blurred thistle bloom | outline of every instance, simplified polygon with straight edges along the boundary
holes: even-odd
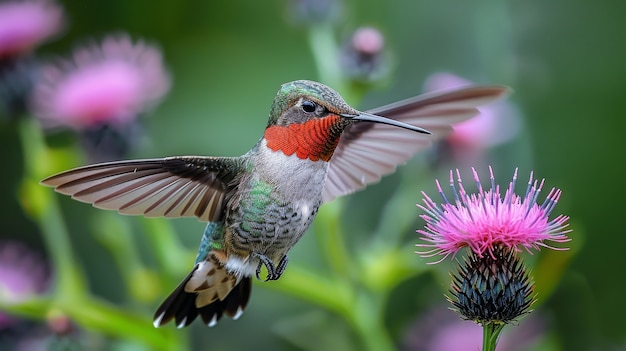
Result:
[[[568,216],[560,215],[549,221],[549,217],[562,192],[553,187],[541,205],[536,202],[545,180],[534,180],[532,171],[523,198],[514,192],[517,179],[517,168],[503,197],[499,187],[495,183],[495,177],[490,166],[490,188],[484,191],[476,170],[472,169],[478,193],[469,195],[464,188],[458,169],[456,186],[454,180],[454,173],[450,170],[450,185],[453,195],[453,204],[449,201],[437,180],[437,188],[444,202],[440,206],[424,193],[424,205],[418,205],[426,214],[420,216],[427,222],[425,230],[418,230],[424,242],[415,246],[426,248],[426,252],[417,252],[424,257],[441,256],[440,262],[450,255],[454,256],[464,247],[469,249],[468,256],[453,275],[449,300],[464,319],[472,320],[483,325],[485,336],[495,344],[498,336],[504,325],[529,312],[534,299],[534,284],[520,258],[518,253],[524,249],[530,253],[542,247],[557,249],[547,242],[560,243],[569,242]]]
[[[385,42],[383,34],[377,29],[373,27],[361,27],[354,32],[342,47],[340,61],[345,76],[351,79],[359,81],[369,82],[381,79],[388,71],[386,62],[384,55]]]
[[[61,8],[51,1],[41,0],[15,0],[0,2],[0,115],[13,119],[23,114],[26,110],[26,102],[37,74],[37,66],[35,60],[28,54],[37,46],[51,37],[59,33],[63,26],[63,12]]]
[[[16,242],[7,241],[0,243],[0,299],[5,303],[18,303],[27,299],[35,295],[44,293],[47,289],[49,284],[49,275],[48,268],[42,259],[27,247],[20,243]],[[14,323],[19,322],[17,318],[0,313],[0,329],[6,328]]]
[[[133,42],[128,36],[120,35],[106,38],[98,45],[94,44],[75,51],[72,59],[41,67],[41,78],[34,87],[30,107],[46,127],[68,127],[77,131],[80,135],[83,146],[91,162],[101,162],[124,158],[141,134],[141,128],[137,122],[138,117],[147,109],[156,105],[167,92],[170,86],[170,78],[164,66],[161,53],[158,49],[141,41]]]
[[[41,67],[41,79],[35,86],[32,99],[32,108],[45,124],[66,126],[78,129],[106,124],[124,124],[137,118],[143,111],[157,103],[168,91],[170,84],[170,78],[163,65],[161,53],[158,49],[140,41],[135,43],[127,36],[106,37],[100,45],[92,45],[75,51],[72,59]]]
[[[59,33],[63,25],[63,12],[60,6],[51,1],[41,0],[14,0],[0,3],[0,61],[28,52],[44,41]]]
[[[436,149],[439,153],[438,158],[446,158],[450,157],[456,161],[466,164],[476,164],[486,149],[511,141],[519,133],[521,123],[518,112],[509,100],[501,100],[479,108],[480,113],[476,116],[460,123],[453,125],[453,133],[439,143]],[[468,80],[448,72],[439,72],[429,76],[424,85],[424,91],[432,91],[450,89],[473,84]]]

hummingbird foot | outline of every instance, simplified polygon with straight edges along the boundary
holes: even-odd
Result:
[[[264,265],[268,271],[267,276],[263,281],[275,280],[279,279],[282,275],[287,265],[288,261],[288,258],[285,254],[276,267],[273,262],[270,258],[265,255],[258,253],[253,253],[253,255],[259,259],[259,263],[256,269],[256,278],[259,280],[263,280],[260,275],[262,266]]]
[[[286,254],[285,256],[283,256],[279,262],[278,266],[276,268],[276,272],[274,272],[278,275],[274,278],[277,279],[281,277],[286,267],[288,262],[288,258]]]

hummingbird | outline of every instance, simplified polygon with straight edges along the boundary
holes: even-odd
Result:
[[[314,219],[321,204],[363,188],[367,185],[378,181],[412,156],[452,130],[451,125],[476,115],[478,106],[488,103],[502,96],[508,91],[507,87],[474,85],[451,90],[428,93],[363,112],[350,107],[339,94],[328,86],[313,81],[299,80],[283,84],[274,99],[270,109],[268,122],[261,138],[251,150],[239,157],[184,156],[107,162],[75,168],[43,179],[42,184],[53,187],[58,192],[101,209],[115,210],[122,214],[152,217],[195,217],[207,223],[193,267],[190,272],[156,310],[153,323],[157,328],[173,320],[178,328],[186,327],[199,316],[206,325],[213,327],[224,314],[236,320],[240,317],[249,301],[253,276],[260,280],[262,268],[266,268],[265,281],[279,279],[287,267],[289,250],[297,243]]]

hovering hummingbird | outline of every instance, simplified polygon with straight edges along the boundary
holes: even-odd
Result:
[[[282,85],[271,106],[268,123],[262,137],[250,151],[239,157],[186,156],[110,162],[86,166],[66,171],[42,180],[43,184],[54,187],[56,191],[101,209],[116,210],[122,214],[152,217],[195,217],[208,223],[202,237],[193,269],[157,309],[153,323],[157,327],[174,320],[178,328],[187,327],[199,314],[207,326],[214,326],[224,313],[236,320],[241,315],[248,302],[251,291],[251,276],[259,279],[262,266],[267,268],[266,280],[278,280],[288,265],[288,252],[302,236],[313,220],[321,204],[379,181],[382,176],[393,172],[398,165],[451,130],[451,125],[477,114],[477,107],[501,97],[508,89],[498,86],[470,86],[449,91],[429,93],[364,112],[358,111],[347,104],[338,93],[321,83],[299,80]]]

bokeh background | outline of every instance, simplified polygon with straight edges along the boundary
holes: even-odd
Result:
[[[571,215],[571,250],[561,259],[542,260],[543,252],[528,259],[542,261],[543,279],[555,285],[540,300],[535,312],[541,321],[539,348],[550,350],[624,350],[626,335],[624,292],[625,240],[623,229],[624,198],[623,173],[626,61],[626,2],[617,0],[525,1],[333,1],[329,0],[251,1],[58,1],[64,9],[67,23],[63,34],[36,50],[42,59],[69,54],[74,47],[122,31],[160,46],[173,83],[160,104],[142,118],[143,134],[127,156],[139,158],[190,154],[235,156],[246,152],[260,138],[272,100],[281,83],[298,79],[322,80],[310,43],[312,27],[329,27],[340,47],[358,27],[373,26],[384,35],[384,73],[372,84],[360,85],[350,102],[364,109],[422,93],[426,79],[436,72],[449,72],[475,82],[504,84],[513,88],[509,108],[520,120],[515,138],[486,150],[478,166],[493,165],[502,184],[507,181],[517,165],[524,176],[531,170],[564,192],[555,212]],[[340,317],[310,302],[255,282],[252,300],[244,316],[238,321],[225,320],[211,330],[198,323],[189,328],[190,348],[203,350],[268,349],[359,349],[358,339]],[[406,202],[392,209],[415,219],[401,237],[408,245],[418,240],[414,230],[424,225],[414,204],[421,200],[420,190],[434,193],[434,177],[444,177],[450,166],[470,171],[463,159],[433,162],[434,152],[421,155],[384,181],[341,201],[340,225],[350,249],[358,250],[376,239],[374,233],[393,194],[404,193]],[[145,290],[157,289],[154,294],[148,293],[139,307],[129,300],[114,258],[93,232],[97,209],[59,197],[76,259],[86,276],[90,293],[105,301],[142,312],[150,328],[151,312],[174,284],[145,283]],[[0,179],[2,240],[20,241],[47,259],[48,255],[40,230],[20,206],[20,190],[25,164],[17,121],[4,118],[0,126],[0,145],[5,165]],[[393,290],[385,307],[383,322],[398,348],[421,349],[407,340],[413,322],[432,307],[443,304],[447,278],[444,268],[403,279]],[[72,332],[99,341],[86,343],[93,349],[151,349],[138,341],[121,339],[106,332],[70,321]],[[204,225],[190,218],[170,221],[189,255],[179,256],[183,266],[189,265]],[[321,267],[315,233],[310,233],[291,251],[291,262],[300,262],[304,266]],[[126,220],[137,250],[150,268],[149,282],[159,281],[159,274],[141,229],[140,220]],[[73,133],[65,131],[46,136],[53,149],[81,148]],[[89,162],[78,153],[63,165],[73,167]],[[426,261],[415,256],[416,266],[426,266]],[[63,310],[43,314],[48,320]],[[316,10],[302,12],[301,6],[313,6]],[[315,17],[319,10],[328,21]],[[388,231],[400,230],[389,223]]]

